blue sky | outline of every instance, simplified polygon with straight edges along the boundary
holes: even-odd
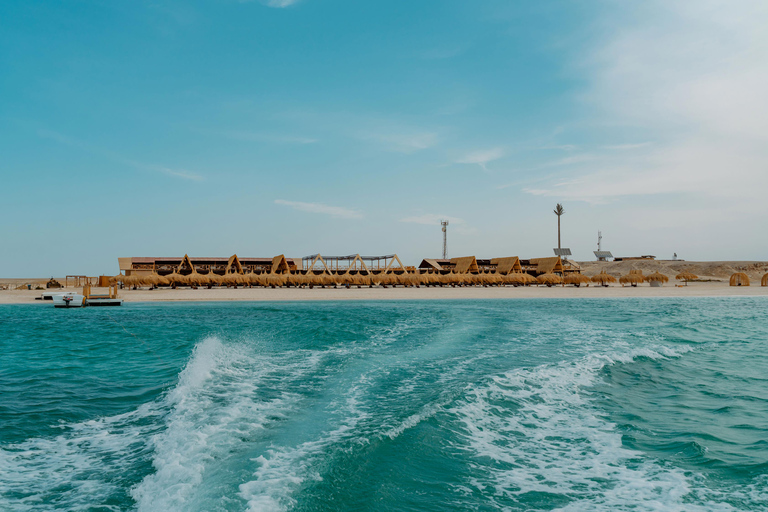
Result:
[[[563,241],[578,259],[591,259],[600,228],[605,247],[618,255],[652,254],[697,259],[767,259],[768,121],[768,6],[764,1],[614,2],[417,1],[409,2],[307,0],[159,2],[2,2],[0,11],[0,264],[6,277],[117,273],[117,256],[254,256],[396,252],[409,263],[440,255],[440,218],[449,218],[449,256],[548,256],[556,243],[555,203],[564,202]]]

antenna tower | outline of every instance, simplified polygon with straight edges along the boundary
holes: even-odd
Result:
[[[598,251],[601,251],[601,242],[602,236],[601,231],[598,231]]]
[[[447,220],[441,220],[442,231],[443,235],[443,244],[442,255],[443,259],[447,259],[447,226],[449,225],[449,221]]]

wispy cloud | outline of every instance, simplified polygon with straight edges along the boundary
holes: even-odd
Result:
[[[659,201],[675,201],[675,206],[695,209],[701,201],[716,198],[723,207],[745,204],[762,205],[763,214],[768,214],[762,194],[768,187],[765,163],[768,159],[768,68],[764,65],[768,58],[768,4],[760,0],[742,0],[736,5],[714,2],[648,0],[629,9],[613,11],[605,32],[594,39],[597,44],[590,48],[582,62],[589,84],[583,99],[591,108],[591,123],[615,126],[619,130],[654,140],[593,147],[590,159],[552,161],[555,172],[546,182],[523,190],[530,194],[575,199],[596,203],[611,202],[627,196],[655,196]],[[708,221],[718,214],[714,207]]]
[[[436,145],[438,141],[438,137],[437,133],[425,131],[407,131],[407,130],[395,132],[394,129],[392,133],[371,133],[360,136],[365,139],[374,140],[379,142],[389,150],[394,152],[411,153],[427,149]]]
[[[460,158],[455,162],[463,164],[478,164],[483,170],[487,171],[486,165],[491,162],[499,159],[505,155],[504,149],[498,147],[489,149],[472,152],[467,154],[463,157]]]
[[[42,129],[37,131],[40,137],[54,140],[63,144],[74,147],[92,154],[98,155],[119,164],[130,166],[137,169],[161,173],[170,176],[187,180],[196,181],[203,181],[204,177],[196,173],[183,169],[175,168],[171,168],[161,165],[142,162],[127,158],[115,152],[98,147],[84,141],[78,140],[51,130]]]
[[[313,144],[318,142],[318,139],[308,137],[284,135],[268,134],[259,132],[239,131],[228,131],[220,133],[225,137],[237,140],[260,142],[267,142],[291,144]]]
[[[285,8],[295,4],[299,2],[299,0],[263,0],[262,3],[268,7],[279,8]]]
[[[647,147],[653,144],[650,142],[644,142],[640,143],[633,143],[613,145],[608,145],[602,147],[605,149],[620,151],[625,151]]]
[[[274,201],[275,204],[287,206],[296,210],[311,213],[327,215],[334,217],[350,219],[358,219],[363,218],[363,214],[359,211],[347,208],[327,205],[320,203],[314,203],[290,201],[278,199]]]

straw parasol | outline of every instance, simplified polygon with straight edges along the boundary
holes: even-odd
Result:
[[[611,275],[606,273],[605,271],[601,271],[600,273],[592,277],[590,281],[598,283],[603,286],[608,286],[608,283],[613,283],[617,281],[615,277]]]
[[[154,272],[148,276],[148,279],[150,283],[154,286],[164,285],[168,285],[170,281],[166,278],[160,275],[155,272]]]
[[[664,283],[669,282],[669,277],[665,275],[658,272],[649,275],[644,278],[653,286],[660,286]]]
[[[734,273],[730,278],[730,286],[750,286],[750,281],[748,276],[744,273],[738,272],[740,273]]]
[[[169,283],[173,286],[180,284],[184,284],[186,283],[185,276],[181,275],[175,271],[165,276],[169,281]]]
[[[570,284],[579,287],[584,283],[587,287],[591,281],[589,277],[583,274],[579,273],[570,273],[569,275],[565,276],[564,280],[564,284]]]
[[[642,283],[645,281],[645,277],[641,274],[634,273],[630,273],[630,274],[619,277],[619,282],[622,286],[629,283],[632,287],[636,287],[638,283]]]
[[[563,284],[563,279],[556,274],[552,273],[546,273],[538,276],[536,280],[538,284],[544,284],[551,288],[552,285]]]
[[[762,278],[761,282],[761,286],[766,287],[764,286],[768,286],[768,273],[766,273]]]
[[[680,280],[684,280],[687,286],[689,281],[693,280],[698,279],[698,276],[694,274],[689,272],[684,271],[675,276],[675,279]]]
[[[523,273],[521,274],[522,284],[527,285],[529,285],[537,283],[537,279],[533,276],[527,273]]]
[[[282,274],[275,274],[271,273],[266,275],[266,282],[268,286],[273,287],[282,287],[286,282],[286,276]]]

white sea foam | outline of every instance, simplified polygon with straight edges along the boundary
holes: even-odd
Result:
[[[474,453],[477,468],[485,468],[483,477],[478,476],[463,487],[473,487],[488,496],[491,501],[524,502],[526,493],[544,493],[561,496],[570,502],[561,510],[575,511],[623,509],[641,504],[644,510],[697,510],[681,499],[692,491],[689,479],[683,471],[667,467],[623,446],[620,433],[593,408],[586,388],[596,383],[601,369],[608,365],[632,362],[642,357],[656,359],[678,357],[691,349],[687,347],[673,348],[658,346],[605,355],[591,355],[575,362],[517,370],[495,378],[487,385],[470,388],[465,399],[450,410],[462,425],[468,450]],[[713,502],[705,506],[707,510],[730,509]]]
[[[144,439],[158,429],[157,421],[162,414],[154,403],[143,405],[133,412],[62,426],[64,433],[52,438],[34,438],[0,448],[0,510],[29,511],[52,510],[79,510],[100,506],[110,497],[121,496],[123,492],[121,477],[138,459],[149,453]]]
[[[197,497],[204,488],[204,477],[214,464],[234,452],[248,440],[252,440],[291,410],[298,398],[295,392],[274,390],[270,381],[270,397],[265,397],[262,384],[276,373],[298,376],[318,363],[319,357],[306,357],[295,363],[274,360],[266,356],[259,357],[242,345],[224,344],[217,338],[208,338],[197,346],[187,366],[180,375],[178,384],[168,395],[165,402],[170,411],[165,419],[165,429],[153,437],[151,444],[154,450],[153,463],[155,470],[131,491],[140,511],[162,510],[166,511],[185,510],[201,501]]]
[[[284,511],[296,504],[294,494],[307,481],[322,481],[322,467],[329,449],[344,443],[363,443],[367,440],[361,433],[359,427],[370,415],[361,404],[360,399],[363,395],[367,378],[362,376],[359,382],[346,392],[342,401],[335,407],[336,415],[341,418],[335,428],[321,433],[317,438],[303,443],[295,447],[282,447],[269,450],[265,456],[260,456],[253,460],[260,465],[253,475],[253,479],[240,485],[240,496],[248,502],[248,510],[252,512],[263,512]]]

